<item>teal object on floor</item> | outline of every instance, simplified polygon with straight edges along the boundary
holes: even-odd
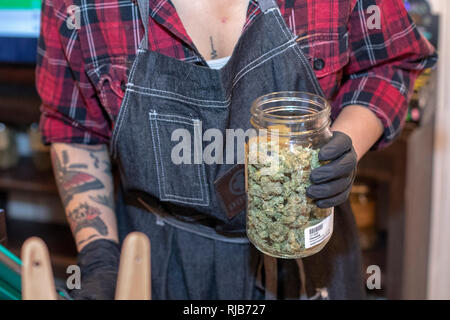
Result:
[[[22,261],[16,256],[7,249],[4,246],[0,245],[0,300],[22,300],[21,291],[21,273]],[[58,299],[67,300],[73,300],[68,293],[63,290],[57,290],[58,295]]]
[[[0,300],[21,300],[21,280],[20,269],[22,265],[21,260],[8,250],[4,246],[0,245]]]

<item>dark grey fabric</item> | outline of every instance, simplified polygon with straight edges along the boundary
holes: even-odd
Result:
[[[225,133],[225,129],[250,129],[250,106],[258,96],[277,91],[305,91],[324,96],[308,61],[284,21],[274,1],[263,1],[273,6],[266,9],[241,36],[229,61],[224,68],[217,70],[210,69],[204,60],[202,65],[189,64],[145,49],[144,40],[130,72],[129,81],[111,142],[111,152],[118,164],[124,196],[118,207],[119,228],[122,239],[126,233],[136,230],[146,233],[152,242],[152,287],[154,299],[262,299],[269,296],[257,278],[263,256],[245,238],[245,209],[230,220],[219,203],[213,182],[231,168],[232,164],[174,164],[171,160],[171,149],[179,142],[170,140],[174,129],[186,129],[193,136],[213,127]],[[336,231],[327,247],[328,254],[322,254],[310,264],[304,263],[308,281],[317,280],[320,286],[334,288],[346,287],[345,291],[330,289],[334,298],[362,297],[360,273],[351,276],[346,273],[359,270],[360,262],[355,227],[349,219],[350,211],[341,214],[339,207],[336,211]],[[294,260],[279,260],[278,271],[281,277],[277,292],[271,294],[282,298],[299,298],[298,269]],[[316,288],[317,284],[310,282],[310,288]],[[314,274],[317,266],[322,274]],[[146,9],[142,0],[141,12]],[[345,273],[334,276],[335,271]],[[344,279],[346,283],[335,283]]]
[[[81,288],[72,290],[71,297],[77,300],[113,300],[115,295],[116,281],[118,274],[120,251],[120,246],[116,243],[112,241],[104,239],[89,242],[80,252],[77,259],[81,272]]]

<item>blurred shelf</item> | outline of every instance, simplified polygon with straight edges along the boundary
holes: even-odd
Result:
[[[0,121],[10,125],[27,125],[39,121],[40,113],[39,109],[41,102],[35,87],[35,70],[33,65],[12,65],[0,64]]]
[[[34,122],[38,122],[40,117],[40,100],[34,86],[26,87],[8,84],[0,84],[0,122],[3,122],[9,125],[28,125]]]
[[[35,82],[35,66],[30,64],[15,64],[17,65],[12,64],[0,63],[0,84],[4,83],[34,86]]]
[[[52,170],[42,171],[37,170],[32,159],[28,157],[20,158],[18,165],[13,168],[5,170],[0,170],[0,191],[10,191],[39,192],[57,194],[57,189]]]
[[[399,138],[391,145],[385,149],[374,152],[370,152],[360,160],[357,171],[358,177],[362,178],[371,179],[380,182],[391,182],[393,178],[398,172],[398,168],[393,165],[393,163],[398,162],[398,159],[403,157],[405,153],[404,146],[416,128],[418,128],[417,124],[411,123],[406,123],[404,128]],[[406,160],[399,165],[404,165]]]

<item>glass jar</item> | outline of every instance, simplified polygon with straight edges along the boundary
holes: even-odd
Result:
[[[251,123],[257,133],[250,137],[246,145],[245,170],[245,181],[247,196],[247,236],[257,249],[270,256],[281,258],[302,258],[318,252],[324,247],[332,235],[333,227],[333,208],[322,209],[316,206],[313,200],[307,197],[306,189],[310,184],[309,177],[311,170],[321,165],[318,159],[318,151],[332,136],[330,128],[330,105],[326,100],[316,95],[302,92],[275,92],[256,99],[251,108]]]

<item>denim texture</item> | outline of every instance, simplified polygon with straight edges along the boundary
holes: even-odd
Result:
[[[148,235],[152,244],[152,294],[155,299],[264,299],[264,287],[257,278],[263,255],[247,242],[245,234],[245,209],[230,220],[219,203],[213,183],[231,168],[233,164],[174,164],[171,159],[171,149],[179,142],[170,140],[174,129],[186,129],[193,137],[210,128],[218,129],[225,134],[225,129],[250,129],[250,108],[253,101],[260,96],[277,91],[305,91],[323,96],[319,83],[306,57],[281,16],[275,1],[259,1],[264,14],[257,18],[241,36],[228,63],[220,70],[210,69],[204,61],[201,65],[183,62],[146,49],[147,45],[145,36],[132,68],[111,143],[111,152],[119,166],[123,196],[118,207],[119,228],[122,236],[131,231],[141,231]],[[335,229],[331,240],[321,252],[303,260],[308,297],[315,295],[317,288],[327,288],[331,298],[363,298],[360,266],[361,261],[356,228],[349,205],[345,204],[335,210]],[[294,260],[278,260],[279,287],[275,297],[286,299],[299,298],[299,272]],[[144,25],[149,19],[145,0],[139,2]]]

